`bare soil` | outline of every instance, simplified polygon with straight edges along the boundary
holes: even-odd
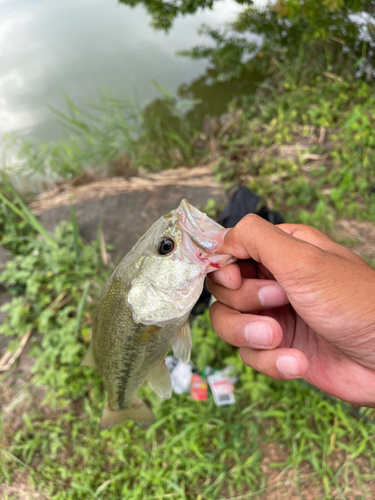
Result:
[[[3,499],[7,498],[10,500],[47,500],[48,498],[45,494],[39,493],[29,485],[27,478],[27,474],[19,474],[14,481],[15,485],[10,486],[8,485],[0,485],[0,498]]]
[[[150,174],[147,178],[133,177],[128,180],[120,178],[107,179],[82,186],[63,185],[48,193],[44,193],[35,200],[30,207],[34,213],[38,215],[43,225],[50,231],[63,220],[71,220],[69,204],[71,198],[74,205],[82,237],[87,241],[93,241],[97,236],[99,226],[101,223],[106,243],[113,245],[119,257],[123,257],[135,243],[158,218],[178,206],[181,200],[185,198],[193,205],[202,210],[210,198],[220,205],[225,205],[227,200],[222,186],[215,182],[211,166],[192,168],[181,168],[173,170],[167,170],[157,174]]]

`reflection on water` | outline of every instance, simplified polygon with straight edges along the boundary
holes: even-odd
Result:
[[[205,116],[218,116],[226,111],[228,102],[237,97],[243,95],[250,95],[254,93],[258,85],[264,78],[261,72],[256,70],[248,71],[244,71],[238,76],[225,81],[217,81],[219,70],[215,68],[207,68],[203,75],[189,83],[183,83],[178,90],[178,95],[185,99],[189,99],[200,100],[200,103],[191,108],[186,115],[190,124],[195,127],[201,127],[202,121]]]
[[[149,25],[150,19],[142,8],[131,9],[112,0],[4,0],[0,0],[0,136],[11,131],[30,132],[39,139],[45,140],[57,137],[63,133],[46,105],[62,108],[61,90],[67,91],[77,105],[81,105],[89,98],[96,98],[98,87],[105,85],[116,93],[138,94],[142,105],[160,96],[150,80],[154,78],[172,93],[176,93],[179,86],[182,94],[202,98],[206,101],[200,111],[210,108],[220,111],[226,108],[220,107],[235,90],[230,83],[208,88],[204,74],[207,63],[203,61],[194,61],[174,56],[175,52],[206,41],[197,35],[197,29],[203,22],[214,25],[230,20],[241,7],[232,0],[226,0],[217,3],[213,11],[201,12],[194,16],[178,19],[169,34],[154,31]],[[191,82],[180,87],[184,82]]]

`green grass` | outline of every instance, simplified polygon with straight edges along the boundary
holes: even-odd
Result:
[[[366,497],[366,487],[374,480],[375,452],[375,426],[351,415],[336,402],[326,399],[298,381],[282,382],[273,381],[244,365],[235,349],[218,338],[211,328],[207,311],[192,323],[193,343],[192,359],[201,370],[207,365],[221,367],[227,364],[235,365],[240,378],[236,386],[234,406],[217,408],[210,396],[207,402],[192,401],[189,396],[174,396],[168,401],[162,401],[145,385],[139,395],[152,406],[157,422],[147,430],[130,422],[99,433],[98,427],[105,396],[102,381],[91,367],[78,368],[90,339],[93,308],[101,287],[111,271],[101,263],[99,243],[86,247],[76,234],[74,214],[72,223],[58,226],[53,237],[55,246],[38,238],[35,225],[30,221],[22,242],[11,233],[5,241],[18,253],[1,275],[1,280],[15,297],[6,307],[9,314],[0,331],[18,339],[29,327],[38,332],[30,353],[36,359],[32,369],[32,379],[28,382],[14,369],[1,377],[2,402],[0,452],[0,483],[17,485],[20,475],[36,489],[54,499],[125,499],[133,500],[174,498],[191,500],[250,499],[269,492],[267,479],[275,470],[280,488],[291,473],[296,490],[306,484],[318,485],[321,498],[344,498],[354,487]],[[3,204],[4,218],[11,219],[11,205]],[[361,413],[375,420],[375,411],[362,408]],[[23,210],[16,198],[13,203]],[[265,465],[264,457],[271,461]]]
[[[98,426],[105,397],[102,381],[92,368],[78,368],[90,341],[93,310],[100,291],[111,270],[102,264],[99,240],[88,247],[80,240],[73,210],[71,223],[57,227],[54,235],[47,235],[9,187],[1,190],[0,213],[0,243],[16,254],[0,276],[0,281],[14,298],[5,307],[9,314],[0,331],[13,338],[14,346],[30,327],[36,333],[30,355],[35,357],[31,380],[27,381],[14,369],[1,377],[0,484],[16,483],[22,475],[36,489],[54,499],[178,499],[199,500],[268,498],[268,478],[272,476],[281,492],[287,481],[292,482],[297,493],[305,488],[316,491],[317,499],[374,498],[375,426],[352,415],[342,406],[298,381],[281,382],[273,381],[244,365],[235,349],[222,342],[212,330],[206,312],[192,323],[193,343],[192,358],[197,367],[235,365],[240,377],[235,389],[236,405],[217,409],[210,395],[208,402],[194,402],[187,396],[174,396],[164,403],[145,386],[139,395],[153,407],[157,422],[147,430],[130,422],[99,434]],[[262,88],[255,98],[247,98],[231,108],[230,124],[216,135],[216,175],[225,183],[240,182],[249,186],[290,221],[309,223],[329,231],[340,218],[375,219],[375,197],[369,192],[374,178],[375,146],[373,132],[375,94],[372,86],[355,80],[318,76],[308,81],[297,71],[280,73],[277,82]],[[148,132],[155,140],[153,154],[158,155],[157,136],[164,125],[155,119]],[[361,414],[375,421],[375,410],[359,408]],[[182,153],[190,156],[191,150],[180,143]],[[318,143],[324,126],[326,139]],[[215,208],[211,203],[206,207],[214,214]]]
[[[155,498],[197,499],[248,498],[267,487],[267,479],[262,470],[262,458],[271,443],[276,443],[281,455],[268,467],[286,471],[294,469],[295,481],[303,481],[302,467],[308,467],[310,479],[325,485],[328,496],[338,488],[340,493],[336,498],[346,498],[345,494],[352,489],[352,474],[360,470],[358,480],[368,484],[375,479],[373,474],[364,474],[363,455],[370,472],[374,467],[374,447],[375,427],[350,416],[338,405],[324,399],[296,381],[269,384],[268,394],[257,400],[252,400],[247,390],[239,387],[236,392],[236,406],[216,408],[211,398],[205,403],[193,401],[186,396],[174,396],[170,401],[160,402],[147,388],[141,391],[153,406],[158,422],[146,430],[130,422],[99,434],[98,427],[103,398],[100,382],[86,384],[88,394],[73,405],[46,415],[42,409],[25,411],[12,433],[14,415],[20,416],[15,406],[8,415],[5,407],[3,431],[3,456],[6,449],[8,456],[3,458],[2,481],[10,481],[19,468],[26,470],[36,489],[58,499],[125,498],[132,500]],[[373,410],[366,410],[367,414],[373,415]]]
[[[140,167],[152,171],[184,165],[192,164],[195,134],[186,123],[183,112],[184,108],[194,105],[197,101],[183,100],[179,102],[154,80],[153,83],[162,95],[142,110],[137,98],[133,100],[126,96],[113,96],[108,89],[103,89],[96,100],[87,103],[84,108],[77,107],[68,94],[63,93],[66,108],[65,112],[52,107],[49,108],[57,118],[57,122],[64,128],[67,138],[43,143],[38,143],[30,137],[6,136],[2,139],[5,148],[15,148],[18,154],[17,163],[8,166],[3,164],[10,175],[25,174],[31,177],[36,174],[53,181],[60,180],[69,180],[83,173],[89,169],[95,172],[97,176],[116,175],[132,175]]]
[[[219,179],[224,182],[241,182],[261,196],[272,208],[277,209],[290,221],[311,224],[323,230],[330,230],[335,220],[342,218],[375,219],[375,195],[371,192],[375,176],[375,141],[373,131],[375,92],[373,86],[349,77],[344,81],[338,77],[333,79],[322,76],[308,79],[301,73],[294,74],[286,68],[271,85],[265,84],[260,88],[255,97],[243,98],[240,105],[233,104],[229,125],[216,139],[217,157],[215,168]]]
[[[158,422],[146,430],[129,422],[99,434],[98,426],[105,397],[101,380],[91,368],[78,368],[90,340],[93,309],[101,288],[111,271],[101,261],[99,241],[86,247],[79,237],[74,211],[71,224],[60,226],[46,239],[37,222],[9,188],[2,192],[0,211],[1,243],[17,254],[1,275],[1,281],[15,298],[6,306],[8,318],[1,327],[2,333],[13,337],[15,348],[21,335],[31,327],[38,333],[30,354],[36,358],[31,382],[17,385],[17,373],[12,371],[1,378],[2,392],[12,400],[2,403],[2,417],[0,482],[16,484],[21,471],[35,489],[55,499],[125,499],[164,498],[213,500],[254,498],[269,491],[267,480],[274,470],[281,489],[290,476],[297,491],[305,486],[318,488],[320,498],[347,498],[352,490],[361,491],[361,498],[373,498],[369,489],[374,479],[375,453],[375,426],[352,415],[338,404],[296,381],[275,382],[245,366],[234,349],[220,340],[212,330],[206,313],[193,322],[193,360],[201,371],[206,365],[221,367],[229,363],[236,366],[240,379],[236,386],[236,405],[217,409],[211,397],[206,403],[193,401],[187,396],[174,396],[167,402],[161,401],[145,386],[140,394],[153,408]],[[353,115],[353,104],[327,86],[322,95],[334,104],[330,109],[323,99],[311,119],[310,89],[286,89],[285,83],[276,88],[273,100],[248,103],[233,112],[234,123],[217,141],[219,160],[216,167],[219,176],[226,181],[243,180],[266,199],[272,197],[275,205],[292,220],[301,220],[306,212],[307,221],[323,228],[330,227],[334,218],[349,216],[347,200],[351,197],[360,202],[356,179],[348,182],[340,195],[345,202],[344,207],[307,186],[311,180],[324,186],[341,173],[346,164],[330,162],[329,167],[301,175],[305,161],[299,157],[293,163],[268,154],[251,164],[245,157],[273,144],[289,145],[304,137],[303,129],[323,115],[325,127],[345,130]],[[343,148],[356,155],[347,136],[347,144],[334,138],[330,154]],[[354,82],[351,88],[372,99],[371,91]],[[372,217],[370,202],[366,212],[357,206],[353,215]],[[375,410],[361,408],[361,413],[375,421]],[[325,154],[320,150],[312,149],[312,154]],[[271,176],[281,175],[278,181],[272,181]],[[249,180],[255,169],[257,176]]]

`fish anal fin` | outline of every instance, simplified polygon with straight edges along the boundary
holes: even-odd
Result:
[[[88,349],[87,353],[86,354],[81,362],[80,366],[89,366],[96,367],[96,364],[94,359],[93,352],[92,344],[91,344]]]
[[[129,420],[141,425],[150,425],[155,422],[155,418],[152,412],[144,402],[139,399],[130,407],[125,409],[111,410],[106,403],[103,409],[100,424],[99,430],[108,429],[116,425]]]
[[[192,343],[190,327],[187,321],[181,328],[178,333],[176,338],[172,346],[173,352],[181,362],[187,364],[189,361],[192,347]]]
[[[155,393],[158,396],[162,399],[169,399],[172,395],[172,388],[171,377],[164,360],[150,375],[147,380],[149,386]]]

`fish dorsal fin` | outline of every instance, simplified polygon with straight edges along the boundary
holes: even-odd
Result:
[[[148,384],[153,391],[162,399],[169,399],[172,394],[172,388],[171,377],[164,360],[150,375],[147,380]]]
[[[155,422],[155,418],[153,414],[146,404],[138,398],[131,407],[125,409],[111,410],[106,403],[103,409],[100,424],[100,430],[107,429],[124,422],[130,420],[142,425],[150,425]]]
[[[93,352],[92,344],[91,343],[87,352],[80,365],[81,366],[91,366],[96,367],[96,364],[94,359]]]
[[[192,344],[191,334],[190,327],[187,321],[181,328],[178,333],[176,338],[172,346],[173,352],[182,363],[188,363],[190,359]]]

